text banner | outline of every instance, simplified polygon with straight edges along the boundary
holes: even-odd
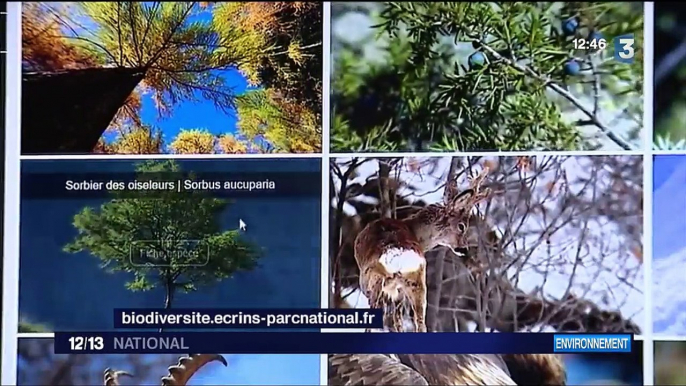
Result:
[[[357,353],[400,354],[496,354],[554,353],[560,334],[537,333],[347,333],[289,332],[232,332],[224,333],[210,332],[166,333],[110,332],[105,333],[87,332],[56,332],[55,337],[55,352],[59,354],[76,353],[186,353],[285,354],[326,354],[330,353],[351,354]],[[607,334],[602,337],[633,340],[632,335],[620,334]],[[617,352],[614,347],[606,350],[593,352]],[[629,343],[629,349],[635,346]]]
[[[382,310],[378,309],[114,309],[114,327],[130,329],[152,328],[195,329],[216,329],[220,328],[233,329],[258,329],[273,328],[277,329],[330,328],[336,329],[365,328],[379,329],[383,327]]]

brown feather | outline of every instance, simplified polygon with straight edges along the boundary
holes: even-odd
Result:
[[[510,376],[508,371],[503,362],[495,355],[459,354],[407,354],[399,356],[401,362],[414,369],[425,377],[429,384],[435,385],[517,385]]]
[[[427,386],[430,384],[419,373],[388,355],[376,354],[331,354],[329,358],[328,386]]]
[[[369,224],[358,234],[355,244],[355,256],[362,273],[366,268],[377,263],[379,257],[385,251],[390,248],[398,248],[416,251],[423,256],[423,252],[415,234],[405,221],[393,219],[382,218]]]
[[[520,385],[562,386],[566,385],[566,372],[561,356],[554,354],[507,354],[502,356],[508,368],[513,379]]]

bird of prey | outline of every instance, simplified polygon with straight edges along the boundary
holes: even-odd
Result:
[[[395,355],[373,354],[335,354],[329,356],[328,386],[417,386],[440,385],[448,386],[469,385],[521,385],[562,386],[566,385],[566,372],[561,359],[558,355],[546,354],[486,355],[480,354],[415,354]]]
[[[481,174],[471,181],[470,186],[467,190],[459,192],[454,181],[447,181],[443,204],[431,204],[411,216],[402,220],[387,218],[382,218],[368,224],[357,236],[355,241],[354,254],[360,273],[360,287],[369,301],[371,307],[384,309],[384,326],[391,332],[426,332],[425,316],[426,312],[426,261],[424,253],[439,245],[446,246],[454,250],[466,245],[466,233],[471,210],[479,202],[489,195],[488,189],[481,191],[480,187],[489,169],[484,169]]]

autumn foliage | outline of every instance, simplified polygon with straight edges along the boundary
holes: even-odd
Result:
[[[215,139],[214,135],[208,132],[196,129],[195,129],[182,132],[177,136],[170,146],[174,153],[181,154],[210,154],[214,152],[214,141]]]
[[[270,90],[257,90],[248,92],[237,99],[237,110],[240,118],[238,124],[239,129],[248,135],[253,137],[259,135],[264,137],[282,151],[298,153],[303,152],[314,152],[319,150],[316,144],[319,137],[318,122],[316,115],[304,108],[302,104],[289,101],[278,92]]]
[[[95,55],[75,44],[62,35],[60,13],[64,12],[64,8],[51,9],[46,5],[39,3],[24,3],[22,14],[22,57],[24,64],[29,71],[52,71],[96,67],[101,64]]]
[[[115,140],[110,142],[100,139],[93,152],[101,154],[154,154],[166,152],[177,154],[235,154],[262,153],[268,150],[260,147],[243,138],[230,134],[215,135],[204,129],[183,129],[168,145],[164,140],[160,131],[147,126],[139,126],[134,128],[130,127],[125,130],[115,133]]]
[[[235,137],[231,135],[223,135],[217,139],[217,144],[224,154],[242,154],[248,152],[248,147],[244,141],[239,140]]]
[[[298,98],[317,107],[321,106],[321,24],[316,22],[322,18],[321,4],[313,2],[228,2],[216,4],[214,20],[223,42],[235,51],[245,51],[240,60],[240,68],[251,82],[277,88],[289,98]],[[241,35],[240,40],[230,39],[234,35]],[[306,84],[313,86],[309,88],[302,87]],[[314,98],[318,93],[320,98]]]
[[[277,152],[321,152],[322,39],[321,4],[308,2],[92,2],[73,3],[24,3],[22,30],[24,72],[49,72],[108,67],[129,67],[142,70],[145,76],[111,120],[93,152],[127,154],[151,154],[163,152],[186,154]],[[160,133],[152,128],[156,123],[140,119],[145,103],[154,103],[159,120],[173,116],[177,106],[189,102],[211,102],[219,110],[238,117],[237,133],[212,133],[202,128],[180,131],[177,137],[165,142]],[[226,71],[239,70],[252,87],[244,94],[237,96],[225,78]]]

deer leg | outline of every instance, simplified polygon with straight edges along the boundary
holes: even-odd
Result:
[[[406,332],[405,320],[406,316],[409,316],[409,307],[404,299],[396,312],[395,312],[394,316],[395,332]]]
[[[419,283],[415,291],[415,295],[413,301],[413,307],[414,311],[413,316],[415,327],[415,332],[427,332],[426,322],[427,300],[427,288],[425,283]]]

